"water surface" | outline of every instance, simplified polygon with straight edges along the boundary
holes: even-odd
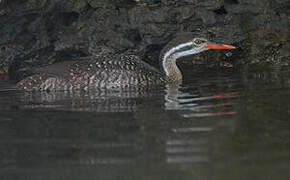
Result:
[[[290,179],[290,70],[273,69],[244,73],[231,71],[225,72],[216,70],[199,72],[194,74],[188,74],[183,85],[179,88],[169,87],[161,87],[157,90],[144,92],[129,91],[123,92],[95,92],[85,93],[81,92],[31,93],[8,91],[0,93],[0,175],[1,179],[58,180],[58,179],[83,180],[97,179],[106,180],[124,179],[141,180],[162,180],[187,180],[198,179],[202,180],[277,179]],[[5,80],[1,80],[0,85],[9,83]]]

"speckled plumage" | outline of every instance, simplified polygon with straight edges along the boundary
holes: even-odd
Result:
[[[166,78],[157,69],[142,61],[137,57],[133,55],[109,55],[101,58],[89,58],[78,62],[74,61],[64,62],[58,63],[38,69],[36,74],[21,81],[17,84],[17,88],[29,91],[36,90],[74,90],[78,89],[82,90],[99,89],[117,89],[140,88],[155,85],[159,85],[166,82]]]

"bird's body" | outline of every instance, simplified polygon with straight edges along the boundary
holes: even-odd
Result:
[[[104,89],[117,90],[137,88],[146,88],[166,83],[180,83],[182,80],[182,75],[176,64],[176,60],[181,57],[201,52],[210,49],[209,45],[207,40],[200,38],[196,38],[192,40],[184,42],[179,42],[175,40],[168,44],[161,53],[160,58],[162,72],[151,66],[138,58],[137,56],[120,54],[121,55],[110,55],[99,57],[93,57],[80,61],[70,61],[58,63],[38,69],[36,74],[21,80],[17,85],[17,89],[32,91],[33,90],[77,90]],[[233,49],[233,46],[225,45],[211,45],[216,47],[210,48],[213,49]]]
[[[142,61],[137,57],[133,55],[114,55],[100,59],[91,58],[80,61],[67,61],[58,63],[38,69],[36,74],[29,77],[21,81],[17,85],[18,89],[31,90],[67,90],[80,89],[84,90],[95,89],[115,89],[144,88],[156,85],[159,85],[166,82],[165,76],[156,69],[148,64]]]

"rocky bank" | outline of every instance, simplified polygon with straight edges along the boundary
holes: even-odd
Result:
[[[81,57],[95,55],[103,51],[109,51],[113,53],[133,53],[140,56],[144,60],[154,65],[158,65],[158,55],[163,46],[175,36],[183,32],[198,32],[206,35],[213,40],[236,45],[238,49],[229,53],[217,52],[199,55],[209,57],[206,59],[213,59],[214,64],[223,65],[229,67],[237,67],[253,65],[277,64],[281,66],[287,66],[290,61],[290,0],[284,0],[65,0],[1,0],[0,7],[0,67],[4,69],[8,67],[12,78],[21,79],[27,71],[27,67],[44,65],[64,60],[77,59]]]

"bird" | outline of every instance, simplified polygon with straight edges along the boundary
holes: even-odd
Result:
[[[182,83],[182,74],[176,62],[182,57],[188,56],[212,49],[235,49],[235,46],[212,42],[202,37],[196,37],[188,39],[180,38],[175,38],[164,47],[159,56],[160,66],[160,70],[148,64],[135,55],[121,54],[109,54],[97,57],[93,57],[79,61],[66,61],[57,63],[40,68],[36,71],[37,73],[26,78],[20,81],[16,84],[16,88],[20,90],[31,91],[42,91],[75,90],[82,90],[86,91],[94,89],[116,90],[120,90],[136,88],[138,89],[161,85],[164,84],[178,84]]]

